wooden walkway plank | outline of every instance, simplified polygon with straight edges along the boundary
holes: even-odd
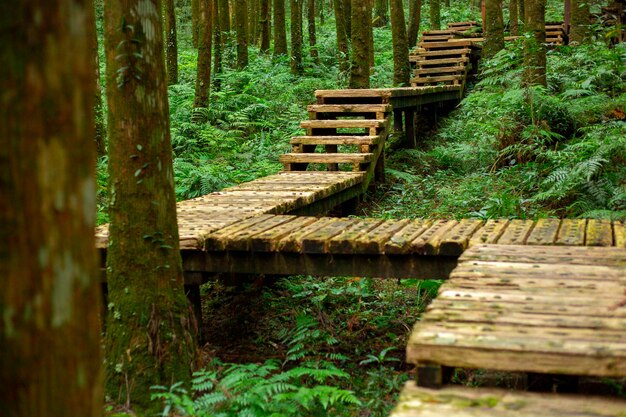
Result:
[[[355,135],[351,136],[343,135],[336,135],[334,136],[296,136],[292,138],[290,143],[293,145],[375,145],[379,143],[381,139],[380,135],[373,136],[365,135],[359,136]]]
[[[521,245],[525,244],[528,237],[535,225],[535,222],[528,220],[523,220],[515,219],[510,221],[508,225],[501,236],[497,242],[498,244],[509,245]]]
[[[558,219],[540,219],[536,222],[535,226],[526,241],[526,245],[551,245],[555,242],[559,229],[561,221]]]
[[[230,235],[225,237],[220,243],[223,251],[224,250],[250,251],[252,247],[251,241],[253,237],[274,228],[294,220],[297,216],[283,215],[266,217],[262,222],[255,223],[248,227],[234,232]]]
[[[384,245],[384,253],[390,255],[407,253],[411,250],[411,246],[413,242],[427,230],[431,227],[432,221],[421,219],[411,221],[402,228],[392,235]]]
[[[267,214],[264,214],[242,220],[234,223],[224,228],[217,230],[206,236],[204,243],[204,249],[210,251],[217,251],[225,249],[225,242],[229,237],[235,233],[246,229],[257,224],[265,221],[274,217],[273,215]]]
[[[350,227],[339,234],[331,238],[328,243],[327,250],[328,253],[339,254],[349,254],[354,253],[357,239],[368,235],[371,230],[375,228],[384,221],[381,219],[373,219],[361,219]]]
[[[440,245],[447,233],[459,223],[455,220],[437,220],[422,234],[413,241],[412,241],[410,246],[411,252],[426,255],[434,255],[438,253]]]
[[[292,233],[286,235],[273,244],[278,251],[291,252],[301,252],[302,248],[302,240],[307,236],[317,231],[318,230],[333,224],[339,219],[333,218],[323,217],[325,218],[318,219],[312,223],[305,226]]]
[[[505,220],[489,219],[471,238],[469,242],[469,247],[478,244],[492,244],[497,242],[502,235],[509,224],[509,220],[503,219]]]
[[[321,227],[303,237],[300,243],[300,251],[303,253],[324,253],[328,252],[328,247],[330,239],[342,233],[346,230],[351,228],[358,223],[359,219],[347,218],[335,218],[330,221]]]
[[[626,222],[619,222],[615,221],[613,225],[614,231],[614,243],[616,247],[626,248]]]
[[[613,243],[613,232],[611,222],[607,220],[601,220],[591,219],[587,222],[586,245],[589,246],[611,246]]]
[[[388,220],[384,221],[364,235],[358,237],[354,240],[352,249],[353,253],[364,254],[380,254],[385,253],[385,244],[397,233],[408,226],[409,220],[403,219],[405,220]]]
[[[561,222],[561,226],[559,230],[557,238],[555,242],[556,245],[573,246],[581,246],[585,244],[585,234],[587,223],[586,219],[563,219]]]
[[[303,217],[297,216],[291,221],[284,223],[255,235],[250,238],[250,246],[253,251],[258,252],[275,252],[279,250],[279,242],[284,238],[291,234],[299,231],[317,221],[316,217]]]
[[[452,228],[448,234],[443,237],[439,246],[438,254],[444,256],[458,256],[462,254],[468,246],[471,238],[477,230],[483,226],[483,221],[475,219],[463,219],[453,228]]]

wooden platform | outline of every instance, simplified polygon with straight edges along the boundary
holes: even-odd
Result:
[[[410,380],[405,386],[400,396],[399,403],[389,417],[624,417],[626,413],[626,401],[612,398],[554,394],[543,394],[520,392],[514,392],[497,389],[487,389],[452,386],[437,390],[418,387]]]
[[[478,245],[465,252],[448,280],[440,289],[439,294],[416,325],[408,343],[407,360],[418,365],[418,376],[422,370],[431,369],[422,375],[432,374],[432,367],[462,367],[549,374],[617,377],[626,376],[626,249],[620,248]],[[430,385],[426,379],[419,384]]]

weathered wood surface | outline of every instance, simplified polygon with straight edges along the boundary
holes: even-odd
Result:
[[[604,248],[577,246],[543,246],[477,245],[465,252],[449,280],[440,288],[440,293],[416,325],[407,347],[407,360],[414,363],[426,363],[446,366],[559,374],[626,377],[626,251],[622,248]],[[556,236],[554,222],[540,222],[540,236]]]
[[[413,381],[408,381],[399,397],[399,403],[389,417],[549,417],[623,417],[626,409],[626,401],[622,399],[575,395],[516,392],[498,389],[475,388],[455,386],[448,386],[439,390],[417,387]]]

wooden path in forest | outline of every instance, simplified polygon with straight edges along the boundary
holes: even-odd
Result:
[[[445,30],[426,32],[410,59],[414,67],[410,88],[316,91],[316,103],[308,107],[309,119],[300,123],[305,133],[291,139],[292,152],[279,157],[285,171],[177,204],[181,251],[187,291],[199,310],[199,285],[218,273],[288,275],[300,274],[445,279],[438,296],[415,327],[407,348],[407,360],[416,365],[416,381],[408,382],[392,417],[477,416],[527,417],[534,416],[626,417],[626,402],[604,397],[517,392],[447,385],[455,368],[521,373],[526,389],[548,391],[576,391],[584,377],[626,377],[626,223],[583,219],[497,220],[376,219],[372,218],[316,217],[355,200],[376,180],[383,180],[385,144],[390,134],[402,134],[406,146],[416,146],[416,115],[424,108],[459,101],[478,58],[480,38],[465,39],[462,32],[473,29],[477,22],[459,22]],[[106,225],[97,229],[97,245],[105,256],[108,237]]]

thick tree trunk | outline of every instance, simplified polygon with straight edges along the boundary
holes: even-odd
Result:
[[[410,83],[410,68],[408,51],[409,51],[402,0],[391,0],[391,16],[392,32],[394,63],[394,85],[399,86],[408,86]]]
[[[214,37],[213,41],[214,55],[214,65],[213,72],[215,75],[213,83],[215,90],[219,91],[221,87],[221,81],[218,75],[223,72],[223,61],[222,57],[223,39],[223,35],[221,25],[219,0],[212,0],[213,4],[213,27]]]
[[[546,72],[545,23],[545,12],[546,0],[526,0],[525,9],[525,29],[533,35],[526,39],[524,47],[524,67],[525,65],[523,80],[525,85],[541,85],[546,86]]]
[[[440,28],[440,0],[429,0],[430,2],[430,30],[439,30]]]
[[[304,0],[290,0],[291,18],[291,73],[295,75],[299,75],[303,74],[302,51],[302,4]]]
[[[518,16],[521,24],[519,28],[518,29],[520,33],[524,32],[525,30],[526,13],[525,12],[525,1],[527,0],[518,0],[518,9],[519,11]]]
[[[375,62],[374,51],[374,41],[372,20],[373,4],[373,0],[367,0],[368,14],[368,23],[366,27],[367,31],[368,41],[368,59],[370,68],[374,67]]]
[[[352,0],[340,0],[342,1],[345,30],[347,39],[352,39],[352,13],[351,9],[352,5]]]
[[[572,44],[580,44],[586,41],[589,35],[590,17],[590,10],[588,0],[571,0],[571,12],[570,25],[569,42]]]
[[[235,0],[235,15],[237,38],[237,68],[241,70],[248,65],[248,46],[247,23],[247,9],[246,0]]]
[[[483,48],[483,57],[488,58],[493,57],[496,53],[504,48],[504,29],[502,9],[502,0],[484,0],[485,8],[485,40]]]
[[[370,45],[368,31],[368,26],[371,26],[371,10],[368,6],[368,1],[358,0],[354,0],[351,7],[352,17],[352,50],[351,71],[349,84],[349,88],[369,88],[370,84],[369,80],[370,74],[370,64],[369,60],[370,54]]]
[[[231,31],[231,27],[230,23],[231,19],[230,14],[230,8],[228,0],[218,0],[219,17],[220,23],[219,25],[222,32],[222,40],[224,43],[227,39],[227,36],[223,36]]]
[[[386,26],[389,22],[389,17],[388,13],[389,5],[389,0],[375,0],[375,13],[374,26],[378,27],[382,27]]]
[[[268,53],[270,48],[271,28],[270,0],[261,0],[260,9],[260,16],[261,36],[260,51],[264,53]]]
[[[349,54],[348,39],[345,26],[345,21],[343,0],[333,0],[333,5],[335,14],[335,18],[337,42],[338,55],[339,69],[341,73],[346,73],[349,69]]]
[[[273,54],[275,57],[281,55],[287,55],[288,52],[287,49],[286,26],[285,21],[285,0],[273,0],[274,28],[274,49]]]
[[[195,91],[194,108],[206,108],[209,104],[209,96],[211,81],[212,42],[212,24],[213,20],[212,11],[212,0],[200,0],[199,39],[198,53],[197,72]]]
[[[160,2],[156,0],[109,0],[105,6],[105,33],[107,57],[107,84],[109,144],[110,219],[107,261],[107,276],[109,295],[106,342],[106,391],[113,400],[129,402],[142,413],[153,413],[160,405],[150,400],[150,387],[154,385],[169,385],[175,381],[189,381],[195,357],[195,320],[184,293],[176,213],[166,80]]]
[[[510,35],[515,36],[519,36],[519,24],[518,19],[519,21],[518,12],[518,0],[509,0],[509,4],[510,26]],[[520,2],[524,0],[519,0]]]
[[[178,73],[177,50],[177,43],[176,20],[174,0],[165,0],[165,9],[166,15],[165,26],[167,38],[166,49],[167,74],[168,78],[168,85],[173,85],[178,83]]]
[[[3,19],[0,40],[2,59],[0,70],[0,170],[0,364],[0,414],[4,417],[44,416],[49,417],[79,416],[94,417],[102,415],[102,394],[99,308],[101,304],[94,235],[95,218],[94,69],[92,46],[95,28],[93,2],[89,0],[33,0],[21,2],[3,2],[0,9]]]
[[[408,45],[410,49],[416,46],[420,25],[422,0],[410,0],[409,9],[409,20],[407,33],[408,41]]]
[[[199,13],[199,0],[191,0],[191,4],[192,32],[192,46],[197,49],[198,43],[198,29],[199,23],[198,25]]]
[[[95,81],[94,96],[94,107],[95,129],[94,135],[97,153],[98,158],[106,155],[106,128],[104,118],[104,113],[102,95],[102,89],[100,79],[99,47],[97,34],[95,30],[93,30],[91,49],[94,77]]]
[[[316,13],[315,6],[315,0],[308,0],[307,8],[308,26],[310,53],[312,59],[315,64],[320,64],[319,55],[317,47],[316,29],[315,22]]]

